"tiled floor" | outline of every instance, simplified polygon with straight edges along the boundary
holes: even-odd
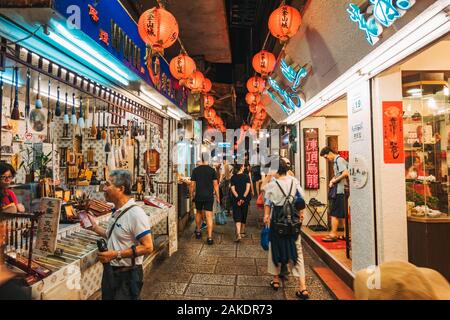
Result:
[[[179,250],[172,257],[164,259],[155,265],[146,275],[144,287],[142,291],[142,299],[173,300],[211,299],[218,300],[265,300],[269,299],[280,300],[296,300],[295,292],[297,283],[293,277],[289,276],[280,290],[274,291],[269,285],[271,277],[267,272],[267,252],[263,251],[259,244],[259,239],[262,222],[262,211],[252,205],[248,218],[247,237],[238,244],[234,243],[234,224],[231,217],[225,226],[214,226],[214,245],[208,247],[205,232],[202,240],[196,240],[193,233],[194,223],[179,237]],[[321,300],[333,299],[331,295],[313,271],[311,267],[322,267],[323,263],[307,245],[303,244],[308,289],[312,299]]]

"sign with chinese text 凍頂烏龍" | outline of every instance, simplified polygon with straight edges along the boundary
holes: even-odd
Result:
[[[305,189],[310,190],[316,190],[320,188],[319,179],[319,151],[318,130],[317,128],[309,129],[303,129],[304,135],[305,161],[305,178],[306,184]]]
[[[365,13],[362,13],[360,8],[357,4],[350,3],[347,11],[349,14],[351,20],[358,23],[360,29],[366,33],[366,39],[371,45],[375,45],[379,40],[379,38],[383,32],[384,27],[388,28],[397,20],[403,16],[415,3],[415,0],[369,0],[370,4],[371,4]]]

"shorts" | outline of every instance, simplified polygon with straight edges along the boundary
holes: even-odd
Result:
[[[341,219],[345,218],[346,211],[347,211],[345,207],[345,195],[343,194],[337,194],[335,199],[333,200],[332,201],[331,206],[331,210],[330,214],[333,218],[334,217]]]
[[[235,203],[233,203],[233,216],[234,222],[238,223],[239,222],[245,224],[246,224],[249,206],[247,201],[246,203],[245,203],[241,206],[237,206],[237,204]]]
[[[204,201],[196,200],[195,202],[195,206],[198,212],[199,211],[213,211],[213,208],[214,200],[210,200]]]

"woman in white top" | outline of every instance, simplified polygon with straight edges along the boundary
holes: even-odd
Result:
[[[284,205],[287,196],[291,196],[295,199],[298,191],[303,199],[304,199],[303,189],[302,189],[298,180],[294,177],[288,175],[288,168],[285,161],[280,158],[279,168],[276,179],[267,184],[265,188],[265,199],[264,222],[266,225],[270,225],[273,207],[279,207]],[[307,290],[303,255],[300,234],[295,241],[295,247],[286,248],[282,254],[286,254],[290,257],[296,257],[296,261],[289,260],[290,264],[293,264],[292,269],[293,276],[299,279],[299,288],[296,293],[297,297],[305,300],[309,298],[309,295]],[[274,290],[278,290],[280,283],[279,277],[281,269],[281,264],[275,264],[273,257],[273,245],[277,245],[272,241],[278,241],[276,237],[271,237],[271,241],[269,246],[268,265],[268,272],[273,275],[273,279],[270,284]],[[303,220],[304,216],[303,209],[300,212],[300,220]],[[292,250],[294,251],[292,255]]]

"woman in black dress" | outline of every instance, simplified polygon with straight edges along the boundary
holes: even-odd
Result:
[[[231,180],[231,192],[233,197],[232,201],[233,213],[233,218],[236,224],[236,242],[240,241],[243,234],[245,237],[245,227],[247,218],[249,201],[249,195],[251,187],[251,181],[248,175],[244,173],[244,165],[236,165],[234,174]]]

